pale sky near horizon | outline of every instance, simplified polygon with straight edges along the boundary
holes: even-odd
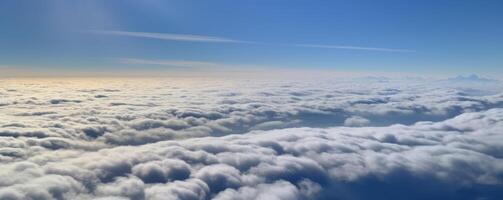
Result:
[[[108,0],[70,1],[51,0],[45,1],[4,0],[0,2],[0,73],[5,76],[62,74],[69,75],[82,73],[95,74],[140,74],[144,72],[175,73],[217,71],[286,71],[327,70],[347,73],[440,75],[477,74],[488,77],[496,78],[503,74],[503,37],[502,14],[503,2],[494,0],[482,1],[378,1],[265,1],[234,1],[230,0],[200,1],[175,0],[163,1],[156,0],[138,1]]]

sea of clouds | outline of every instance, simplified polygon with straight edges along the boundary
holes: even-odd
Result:
[[[241,199],[282,200],[311,199],[503,199],[503,85],[500,81],[478,80],[383,79],[369,77],[349,80],[290,80],[174,78],[144,79],[105,78],[101,79],[0,79],[0,200],[33,199],[140,199],[222,200]]]

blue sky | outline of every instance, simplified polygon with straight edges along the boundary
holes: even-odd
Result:
[[[220,67],[235,70],[264,69],[291,69],[405,73],[454,75],[474,73],[494,77],[503,74],[503,11],[503,1],[478,1],[338,1],[258,0],[241,1],[231,0],[197,1],[188,0],[144,1],[109,0],[63,1],[50,0],[46,1],[5,0],[0,2],[0,69],[5,74],[15,71],[30,72],[51,72],[64,71],[68,73],[86,71],[118,73],[123,71],[156,69],[189,71]]]

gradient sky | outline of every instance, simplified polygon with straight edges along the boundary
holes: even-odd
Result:
[[[417,1],[362,1],[234,0],[195,1],[189,0],[153,0],[137,1],[115,0],[55,1],[2,0],[0,4],[0,73],[7,74],[58,72],[76,73],[89,71],[107,73],[148,70],[172,70],[187,71],[219,68],[227,70],[280,69],[306,69],[346,71],[416,73],[423,75],[451,75],[475,73],[496,78],[503,73],[503,1],[494,0],[476,1],[447,0]]]

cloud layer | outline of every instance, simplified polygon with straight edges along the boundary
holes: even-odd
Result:
[[[0,199],[370,199],[497,199],[502,196],[503,178],[503,96],[498,82],[464,85],[457,83],[370,79],[355,81],[287,81],[184,79],[137,80],[133,79],[60,80],[1,80],[0,98]]]

